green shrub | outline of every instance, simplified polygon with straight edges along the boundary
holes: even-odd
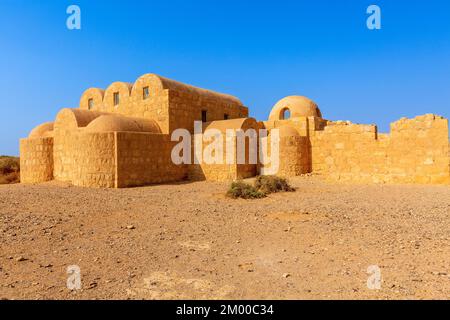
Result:
[[[239,181],[232,183],[230,188],[227,192],[227,196],[234,199],[240,198],[247,199],[253,199],[262,198],[266,196],[263,192],[258,191],[255,187],[249,184]]]
[[[267,194],[281,192],[291,192],[296,191],[294,190],[296,189],[289,185],[288,181],[286,179],[275,176],[258,176],[255,181],[255,188],[261,192]]]

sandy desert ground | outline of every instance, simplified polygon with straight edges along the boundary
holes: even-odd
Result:
[[[223,197],[229,184],[207,182],[185,183],[119,190],[84,189],[54,182],[38,185],[0,185],[0,299],[430,299],[450,299],[450,186],[424,186],[342,185],[325,183],[317,177],[298,177],[290,180],[298,190],[294,193],[275,194],[260,200],[234,200]],[[67,269],[71,265],[78,265],[81,270],[82,290],[74,291],[66,289]],[[368,270],[369,265],[378,265],[382,273],[382,289],[373,291],[367,288]]]

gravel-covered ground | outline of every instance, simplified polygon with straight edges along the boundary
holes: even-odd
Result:
[[[450,298],[450,186],[381,186],[328,184],[315,177],[298,177],[290,180],[298,190],[294,193],[275,194],[260,200],[233,200],[224,197],[228,184],[204,182],[176,184],[117,190],[83,189],[55,182],[38,185],[0,185],[0,299],[214,299],[446,299]],[[82,290],[67,290],[67,267],[76,264],[81,270]],[[379,291],[367,288],[368,268],[371,264],[380,267],[383,282]]]

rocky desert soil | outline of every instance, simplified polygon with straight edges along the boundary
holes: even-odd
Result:
[[[274,194],[265,199],[251,200],[233,200],[224,197],[228,184],[207,182],[185,183],[119,190],[83,189],[55,182],[37,185],[0,185],[0,299],[446,299],[450,298],[450,186],[402,186],[329,184],[316,177],[298,177],[290,180],[297,189],[295,193]],[[66,285],[68,277],[67,268],[74,265],[80,266],[82,290],[69,290]],[[369,267],[374,265],[380,268],[382,279],[381,290],[368,289]]]

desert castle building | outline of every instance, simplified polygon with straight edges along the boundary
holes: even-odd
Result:
[[[317,105],[309,99],[301,96],[292,96],[282,99],[273,107],[268,120],[260,122],[248,117],[248,110],[239,99],[232,96],[198,88],[152,74],[145,74],[134,83],[115,82],[105,90],[94,88],[86,90],[81,97],[79,107],[74,109],[62,109],[57,115],[55,121],[42,124],[33,129],[28,137],[20,140],[21,182],[26,183],[37,183],[52,180],[69,182],[78,186],[116,188],[189,180],[233,180],[255,176],[264,169],[264,165],[247,162],[238,164],[175,164],[170,157],[177,142],[171,140],[171,134],[177,129],[183,128],[194,134],[194,121],[203,121],[203,130],[216,129],[225,134],[226,130],[266,129],[270,134],[276,128],[279,138],[279,162],[278,175],[287,176],[316,173],[333,180],[344,181],[384,183],[421,183],[450,184],[450,166],[448,120],[431,114],[409,119],[402,119],[392,124],[390,134],[379,134],[375,125],[361,125],[348,122],[325,120]]]

